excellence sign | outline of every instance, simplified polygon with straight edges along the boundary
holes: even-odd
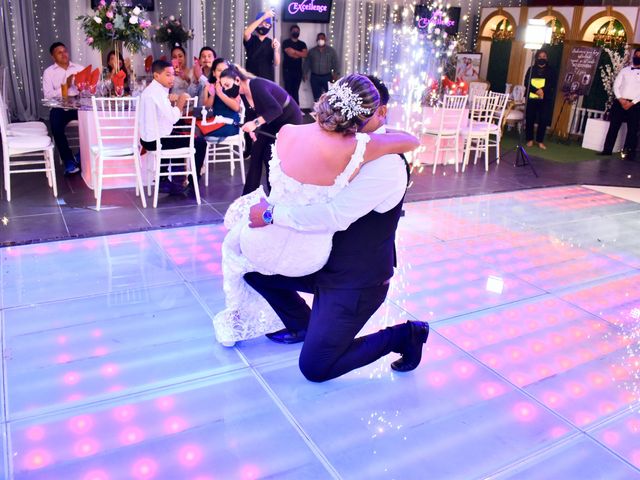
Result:
[[[287,22],[296,22],[301,23],[305,22],[316,23],[329,23],[331,14],[332,0],[285,0],[283,7],[283,20]]]

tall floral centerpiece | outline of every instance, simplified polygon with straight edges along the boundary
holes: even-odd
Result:
[[[181,18],[177,18],[173,15],[161,17],[158,27],[156,25],[155,41],[162,44],[165,44],[168,50],[170,50],[176,46],[184,46],[189,40],[193,39],[194,34],[192,29],[185,28]]]
[[[616,50],[610,48],[604,47],[603,50],[609,57],[611,61],[611,64],[607,64],[604,68],[600,70],[603,86],[608,97],[605,106],[606,115],[608,115],[615,99],[615,95],[613,89],[615,79],[627,62],[626,59],[627,55],[625,53],[627,50],[626,46],[622,52],[622,53]]]
[[[149,29],[152,24],[145,16],[145,11],[139,7],[124,6],[120,1],[109,1],[101,0],[96,10],[91,14],[76,17],[80,22],[86,36],[86,43],[93,48],[104,52],[112,49],[119,55],[119,41],[130,52],[134,54],[149,46]],[[118,68],[118,62],[116,62],[116,71]]]

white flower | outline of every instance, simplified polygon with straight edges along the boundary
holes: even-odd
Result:
[[[97,24],[101,24],[102,23],[102,19],[98,16],[94,16],[93,18],[94,20]]]
[[[132,11],[133,15],[139,16],[142,11],[139,7],[136,6]]]
[[[175,16],[171,15],[170,17],[169,15],[169,20],[171,21],[175,21]]]
[[[134,15],[132,15],[129,19],[129,23],[134,25],[138,23],[138,17]]]

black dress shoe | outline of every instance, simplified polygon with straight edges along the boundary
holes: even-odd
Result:
[[[403,372],[407,372],[415,369],[420,363],[422,355],[422,351],[423,345],[427,340],[429,332],[429,326],[427,322],[411,321],[406,321],[410,329],[409,338],[402,353],[402,357],[391,364],[391,368],[396,371]]]
[[[283,329],[278,331],[266,334],[266,337],[273,341],[277,343],[288,344],[293,344],[303,342],[305,338],[306,334],[306,330],[301,330],[297,332],[292,332],[286,329]]]

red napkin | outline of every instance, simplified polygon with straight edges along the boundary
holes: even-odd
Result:
[[[76,74],[75,81],[76,86],[78,86],[84,83],[87,83],[89,79],[89,75],[91,74],[92,66],[93,65],[89,65]]]
[[[96,68],[91,74],[89,78],[89,82],[90,86],[96,86],[100,78],[100,69]]]
[[[215,123],[203,126],[201,120],[196,120],[196,125],[201,132],[205,136],[218,129],[222,128],[225,124],[226,123]]]
[[[119,70],[118,72],[113,75],[112,76],[112,82],[115,90],[116,89],[120,88],[124,89],[124,83],[126,76],[125,72],[123,70]]]
[[[147,56],[144,63],[145,65],[145,72],[148,73],[152,70],[151,69],[153,61],[153,57],[154,56],[150,55],[148,56]]]

